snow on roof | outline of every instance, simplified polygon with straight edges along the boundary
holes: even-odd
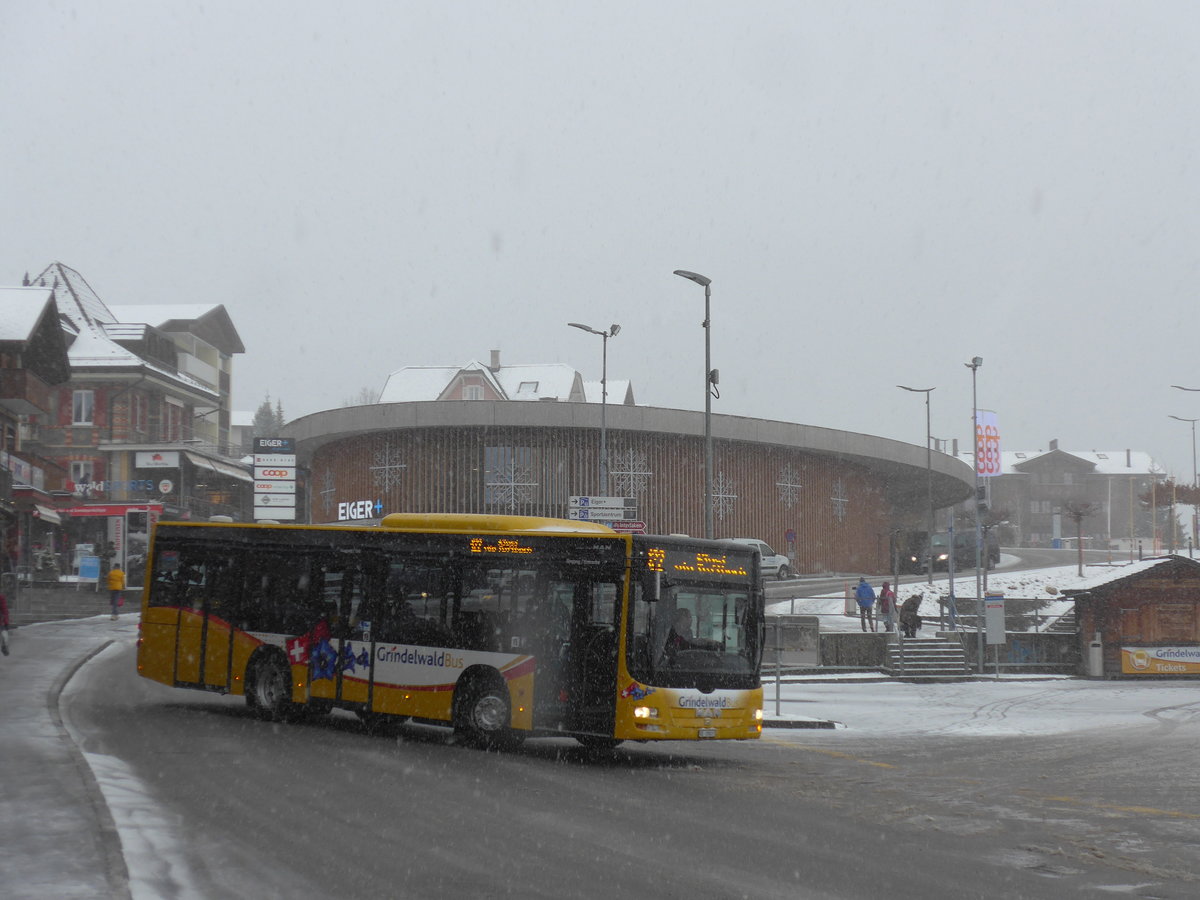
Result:
[[[531,400],[556,399],[564,401],[582,399],[577,389],[582,383],[576,370],[565,364],[509,365],[500,367],[498,372],[494,372],[485,364],[477,360],[472,360],[461,366],[406,366],[391,373],[380,395],[379,403],[408,402],[437,400],[460,372],[478,373],[487,379],[501,396],[510,400]],[[613,393],[610,380],[610,398]]]
[[[48,304],[53,296],[51,289],[38,286],[0,288],[0,341],[26,341],[30,339]]]
[[[502,366],[495,375],[509,400],[525,400],[556,399],[564,401],[570,400],[575,394],[575,388],[580,379],[577,370],[565,364],[543,364],[539,365],[522,365]]]
[[[1174,561],[1187,560],[1194,565],[1200,564],[1183,556],[1176,555],[1151,558],[1109,568],[1096,572],[1089,572],[1085,577],[1074,582],[1064,590],[1074,594],[1090,591],[1104,586],[1110,583],[1134,576]]]
[[[608,396],[607,403],[624,404],[631,388],[631,382],[627,379],[610,379],[608,381]],[[584,401],[590,403],[600,403],[602,399],[603,384],[599,381],[584,381],[583,385],[584,393]]]
[[[55,261],[33,281],[34,285],[51,288],[58,288],[56,295],[60,311],[69,317],[82,330],[85,326],[97,323],[105,324],[117,321],[115,317],[86,281],[80,273],[61,263]],[[67,296],[75,302],[64,302]]]
[[[219,309],[221,304],[155,304],[137,305],[125,304],[108,307],[120,322],[149,324],[160,328],[167,322],[178,320],[194,320],[199,319]]]
[[[460,371],[460,367],[446,366],[408,366],[395,371],[390,375],[381,392],[378,402],[385,403],[436,400],[453,377]]]
[[[255,413],[247,410],[234,410],[230,412],[230,427],[252,427]]]
[[[188,375],[176,372],[144,358],[116,343],[109,334],[110,330],[123,337],[135,334],[139,324],[122,325],[112,312],[94,292],[79,273],[60,263],[54,263],[33,281],[40,287],[52,289],[60,312],[66,318],[75,336],[66,353],[72,368],[144,368],[196,391],[215,396],[216,391]]]
[[[1100,451],[1040,450],[1001,450],[1001,475],[1024,474],[1014,466],[1057,452],[1075,457],[1094,465],[1093,473],[1107,475],[1139,475],[1162,474],[1163,470],[1148,452],[1119,450]],[[969,465],[973,465],[974,455],[971,450],[961,450],[956,456]]]

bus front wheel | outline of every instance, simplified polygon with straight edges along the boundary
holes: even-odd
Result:
[[[293,707],[291,700],[291,678],[285,662],[275,654],[259,656],[252,666],[246,697],[248,707],[262,718],[278,722],[288,717]]]
[[[508,692],[503,686],[476,680],[464,686],[463,692],[457,699],[454,720],[455,729],[471,743],[491,749],[509,749],[520,742],[521,734],[510,728],[510,710]]]

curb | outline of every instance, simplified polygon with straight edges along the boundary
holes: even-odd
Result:
[[[104,795],[82,750],[73,738],[62,717],[60,706],[61,692],[82,667],[114,643],[110,638],[78,659],[56,678],[47,695],[47,706],[54,725],[59,730],[80,774],[97,820],[98,841],[105,858],[106,876],[113,898],[131,898],[128,869],[124,857],[120,836]]]

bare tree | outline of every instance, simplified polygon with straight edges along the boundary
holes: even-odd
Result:
[[[1099,512],[1101,508],[1099,505],[1082,501],[1066,501],[1061,508],[1061,513],[1074,520],[1076,524],[1078,553],[1078,575],[1082,577],[1083,573],[1083,545],[1082,520]]]

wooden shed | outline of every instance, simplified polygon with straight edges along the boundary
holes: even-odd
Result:
[[[1200,677],[1200,562],[1183,556],[1170,556],[1141,561],[1105,572],[1062,592],[1075,602],[1084,674],[1100,677]]]

